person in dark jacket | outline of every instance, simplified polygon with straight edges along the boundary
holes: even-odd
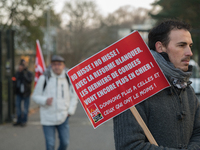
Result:
[[[25,65],[25,61],[22,59],[20,62],[18,69],[15,76],[16,79],[15,84],[16,99],[15,103],[17,115],[17,122],[12,125],[16,126],[21,125],[21,126],[25,126],[27,122],[28,118],[29,105],[30,99],[31,89],[31,85],[33,78],[33,74],[29,71]],[[24,102],[24,106],[22,110],[22,102]]]
[[[175,20],[165,20],[149,32],[149,42],[148,44],[152,54],[168,80],[171,86],[168,88],[158,93],[137,105],[136,106],[137,109],[156,141],[158,146],[150,143],[147,139],[142,128],[141,128],[129,109],[113,119],[114,125],[114,137],[116,150],[174,150],[179,149],[200,150],[200,106],[197,98],[189,80],[191,74],[192,68],[189,64],[190,58],[193,54],[191,50],[191,47],[193,43],[190,32],[190,27],[188,24]]]

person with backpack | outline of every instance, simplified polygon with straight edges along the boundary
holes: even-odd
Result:
[[[57,130],[59,137],[60,142],[59,149],[60,150],[66,150],[69,143],[69,126],[68,122],[69,116],[73,115],[75,112],[77,105],[78,100],[76,95],[70,82],[65,69],[65,63],[64,65],[65,60],[60,56],[56,55],[53,55],[51,61],[51,67],[47,69],[46,70],[43,75],[40,76],[33,93],[32,98],[36,103],[40,105],[40,115],[41,123],[42,125],[46,143],[46,149],[49,150],[54,150],[55,146],[55,131]]]

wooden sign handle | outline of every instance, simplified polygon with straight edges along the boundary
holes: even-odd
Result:
[[[158,145],[151,133],[145,123],[137,110],[135,106],[134,106],[130,108],[131,111],[134,116],[139,124],[142,128],[146,136],[150,143],[155,145],[158,146]]]

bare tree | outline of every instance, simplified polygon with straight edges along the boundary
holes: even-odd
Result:
[[[96,49],[98,41],[98,31],[100,24],[101,17],[98,13],[98,11],[96,5],[93,1],[83,1],[75,0],[70,2],[66,2],[63,9],[63,13],[68,21],[64,31],[65,31],[65,38],[69,40],[71,42],[68,42],[67,46],[60,43],[59,47],[61,45],[65,46],[65,56],[68,65],[72,66],[76,64],[87,57],[87,56],[91,54],[91,51],[93,51],[93,49]]]
[[[52,0],[0,0],[0,27],[1,31],[4,31],[8,29],[15,29],[17,37],[17,41],[16,41],[19,47],[25,49],[25,48],[29,49],[33,49],[35,46],[35,40],[39,38],[42,44],[43,34],[41,28],[46,26],[46,20],[45,13],[50,7],[51,17],[53,21],[53,18],[56,23],[54,24],[58,26],[59,26],[60,22],[59,16],[55,14],[52,8]]]
[[[64,29],[60,32],[59,37],[60,41],[59,39],[57,43],[58,50],[62,50],[62,52],[67,61],[67,65],[70,67],[75,65],[81,61],[108,46],[119,39],[118,32],[119,28],[127,28],[131,30],[132,25],[136,23],[143,23],[148,16],[148,10],[140,8],[139,9],[129,6],[124,6],[115,11],[105,18],[102,17],[98,12],[98,8],[94,1],[74,0],[69,2],[65,3],[62,14],[65,16],[65,20],[67,23]]]
[[[131,28],[132,25],[135,24],[139,24],[144,23],[145,19],[149,18],[148,11],[149,13],[149,10],[144,8],[136,8],[132,6],[128,5],[121,7],[112,13],[111,12],[105,20],[105,24],[110,25],[108,26],[114,25],[118,25],[116,26]]]

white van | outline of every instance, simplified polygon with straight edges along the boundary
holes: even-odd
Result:
[[[189,63],[189,64],[193,66],[192,74],[190,78],[190,82],[191,80],[192,82],[191,86],[193,87],[196,94],[200,94],[200,70],[199,66],[195,61],[191,59]]]

